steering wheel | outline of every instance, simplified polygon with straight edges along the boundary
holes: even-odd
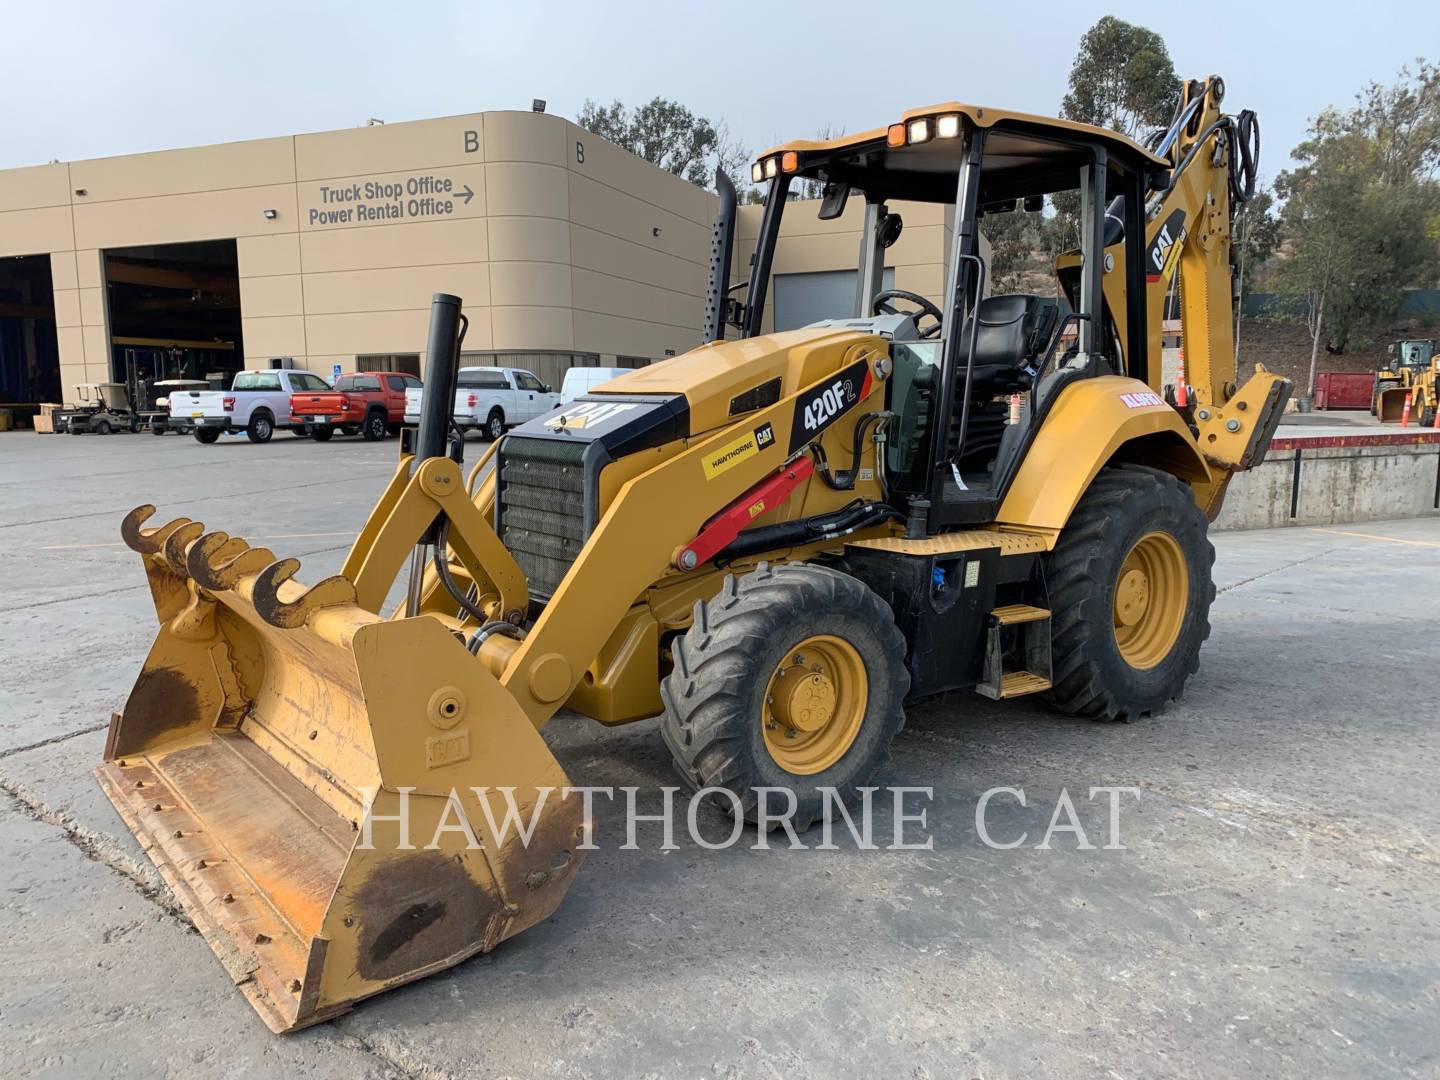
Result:
[[[907,301],[921,309],[914,317],[918,327],[919,320],[927,315],[934,320],[934,325],[919,333],[920,338],[929,339],[939,335],[943,320],[943,313],[935,304],[919,294],[905,290],[891,289],[876,294],[872,300],[872,314],[878,315],[883,313],[897,315],[910,313],[897,310],[889,301],[898,299]]]

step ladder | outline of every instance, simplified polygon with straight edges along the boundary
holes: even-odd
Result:
[[[996,700],[1006,699],[1047,690],[1052,686],[1050,610],[1022,604],[1011,604],[990,611],[986,651],[982,680],[976,687],[977,692]],[[1012,663],[1011,670],[1006,669],[1007,657]]]

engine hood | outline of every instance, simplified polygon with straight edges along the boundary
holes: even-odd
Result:
[[[684,398],[688,415],[688,435],[697,435],[733,423],[736,418],[789,396],[833,372],[837,354],[848,352],[848,345],[872,342],[885,349],[884,338],[871,333],[831,327],[812,327],[743,339],[713,342],[615,378],[585,395],[591,401],[619,398]]]

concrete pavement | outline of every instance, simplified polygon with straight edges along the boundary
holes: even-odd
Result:
[[[271,1037],[185,920],[91,778],[109,713],[122,704],[153,633],[154,615],[138,562],[117,537],[120,515],[143,500],[302,557],[305,582],[334,571],[392,466],[396,445],[337,439],[324,446],[282,435],[263,448],[228,439],[210,448],[174,436],[46,437],[0,434],[0,912],[8,978],[0,981],[0,1053],[21,1075],[147,1077],[871,1077],[1403,1076],[1435,1074],[1440,1061],[1440,739],[1429,691],[1440,654],[1435,632],[1440,519],[1217,535],[1215,630],[1184,701],[1161,718],[1113,727],[1062,719],[1025,700],[999,705],[964,691],[913,706],[883,782],[934,788],[926,816],[932,851],[704,851],[680,834],[680,851],[622,851],[623,820],[600,806],[598,850],[555,917],[488,955],[363,1004],[340,1021],[283,1038]],[[545,732],[575,783],[640,786],[642,809],[654,812],[673,773],[653,720],[614,730],[563,714]],[[1070,794],[1093,851],[1065,832],[1038,848],[1063,790]],[[1120,806],[1120,850],[1104,850],[1110,811],[1095,786],[1138,787]],[[996,851],[975,835],[975,805],[989,788],[1024,789],[991,797],[985,821],[994,840],[1024,844]],[[704,811],[705,829],[724,832],[718,812]]]

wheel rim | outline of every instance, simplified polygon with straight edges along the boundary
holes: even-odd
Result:
[[[814,635],[791,647],[773,671],[766,689],[762,720],[766,747],[774,761],[789,773],[809,776],[823,771],[839,761],[851,747],[864,719],[868,697],[867,671],[859,653],[847,641],[831,635]]]
[[[1188,570],[1184,554],[1177,540],[1168,533],[1156,531],[1142,536],[1128,552],[1116,580],[1113,601],[1113,624],[1115,639],[1122,657],[1131,667],[1141,670],[1154,668],[1168,656],[1179,638],[1188,602]]]
[[[498,439],[503,433],[503,422],[497,417],[493,417],[490,422],[490,434],[493,439]]]
[[[256,433],[262,439],[269,435],[270,431],[270,425],[265,419],[261,418],[256,422]]]

